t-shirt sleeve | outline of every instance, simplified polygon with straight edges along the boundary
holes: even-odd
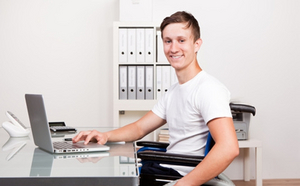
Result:
[[[231,110],[229,105],[230,101],[230,93],[226,87],[224,86],[220,86],[208,85],[204,90],[199,93],[202,94],[198,97],[201,99],[195,99],[198,101],[197,106],[203,118],[205,123],[208,124],[208,122],[214,119],[222,117],[232,117]]]
[[[166,96],[164,95],[154,106],[152,110],[152,112],[161,118],[165,120],[166,118],[166,104],[165,106],[166,100]]]

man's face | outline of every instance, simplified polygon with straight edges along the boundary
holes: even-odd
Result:
[[[199,39],[195,42],[194,43],[194,38],[192,34],[191,28],[186,28],[186,23],[174,23],[167,25],[163,31],[163,40],[164,52],[168,60],[172,67],[173,67],[178,71],[185,69],[193,62],[196,62],[196,57],[197,53],[196,53],[199,49],[202,43],[201,39]]]

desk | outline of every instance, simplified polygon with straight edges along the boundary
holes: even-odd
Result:
[[[61,185],[76,186],[80,185],[85,186],[91,186],[95,185],[99,186],[138,185],[139,180],[138,179],[137,165],[135,155],[135,145],[132,143],[118,144],[114,143],[108,144],[110,147],[110,152],[94,153],[86,153],[91,157],[87,158],[85,154],[69,154],[69,156],[55,155],[44,151],[36,147],[33,142],[31,134],[27,137],[23,138],[10,138],[4,129],[0,127],[0,145],[1,149],[0,158],[0,186],[15,185],[30,186],[34,185],[36,186],[40,185],[44,186],[53,185]],[[66,134],[62,135],[53,135],[52,140],[62,140],[65,138],[74,136],[74,134]],[[113,128],[96,128],[100,131],[107,131]],[[84,130],[90,130],[87,128],[77,128],[79,131]]]
[[[262,142],[258,140],[250,139],[249,140],[239,141],[239,148],[244,150],[244,180],[246,181],[250,181],[250,148],[254,148],[255,152],[255,166],[256,182],[256,186],[262,186]]]

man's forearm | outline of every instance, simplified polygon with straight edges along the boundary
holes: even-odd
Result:
[[[134,122],[123,127],[107,132],[106,133],[108,137],[108,141],[135,141],[143,137],[143,135],[139,129]]]
[[[237,139],[232,119],[230,118],[218,118],[209,122],[208,125],[211,134],[215,142],[215,144],[201,163],[198,164],[195,169],[185,176],[179,182],[176,186],[183,185],[200,185],[210,180],[218,175],[223,172],[239,153],[239,148]]]
[[[146,135],[164,124],[165,124],[165,120],[162,119],[156,115],[151,111],[150,110],[147,114],[137,121],[115,130],[107,132],[108,140],[111,141],[134,141],[140,139]]]
[[[181,182],[187,185],[200,185],[212,179],[224,171],[239,153],[239,149],[236,146],[224,148],[221,146],[215,145],[201,163],[192,171],[183,178],[182,178]]]

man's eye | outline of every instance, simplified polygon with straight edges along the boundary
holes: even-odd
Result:
[[[181,44],[182,43],[186,40],[180,40]]]
[[[171,41],[170,40],[166,40],[165,43],[171,43]]]

